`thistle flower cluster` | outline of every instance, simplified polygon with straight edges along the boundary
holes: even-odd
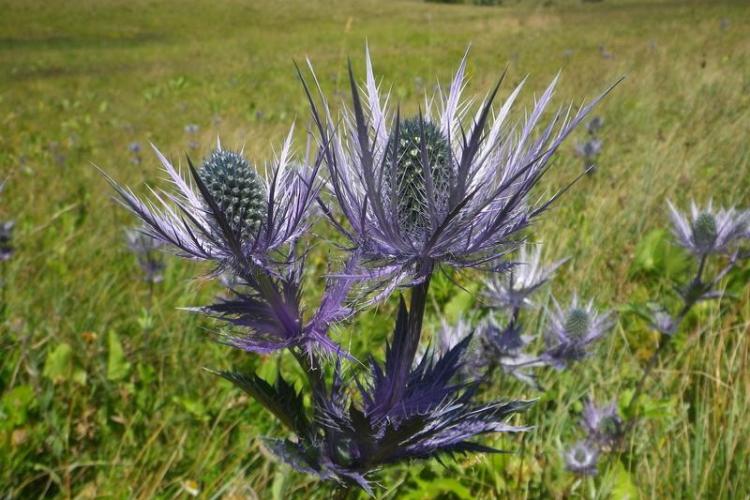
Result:
[[[426,101],[424,112],[404,120],[379,91],[368,52],[363,96],[350,67],[351,104],[344,109],[342,119],[335,118],[310,66],[314,88],[299,71],[312,111],[319,147],[297,167],[292,152],[292,130],[277,156],[261,170],[241,152],[218,147],[196,167],[188,157],[189,178],[154,148],[172,185],[170,190],[154,190],[152,199],[145,199],[110,179],[123,204],[141,219],[145,233],[185,258],[213,263],[216,276],[231,276],[229,293],[214,304],[193,309],[234,326],[218,340],[236,348],[255,353],[291,352],[307,377],[308,399],[281,373],[273,385],[253,373],[216,372],[254,397],[294,435],[290,439],[265,438],[266,447],[294,469],[371,492],[370,475],[384,466],[401,461],[460,453],[498,451],[477,441],[483,434],[525,430],[508,419],[531,404],[525,401],[478,401],[482,377],[463,377],[472,336],[464,324],[460,337],[442,347],[430,348],[417,360],[431,277],[440,266],[498,271],[513,267],[506,257],[516,248],[522,231],[546,210],[558,195],[534,203],[529,194],[543,176],[560,144],[585,117],[598,98],[572,113],[569,107],[549,112],[556,78],[521,121],[513,123],[509,115],[524,83],[515,88],[499,109],[494,106],[500,82],[476,108],[462,97],[467,59],[462,60],[451,86]],[[365,371],[333,338],[331,329],[369,305],[386,298],[400,287],[407,288],[408,300],[400,299],[394,331],[381,362],[373,349]],[[332,270],[315,307],[301,301],[308,229],[318,212],[348,241],[338,269]],[[554,269],[515,279],[500,295],[520,308],[529,304],[529,296]],[[556,340],[555,348],[565,341],[583,348],[596,337],[597,319],[593,315],[589,323],[577,327],[575,340]]]
[[[554,273],[567,259],[563,259],[546,266],[541,261],[542,246],[537,244],[532,252],[528,250],[528,243],[520,247],[510,270],[487,281],[484,296],[491,313],[479,327],[479,347],[475,355],[474,365],[485,367],[491,374],[496,368],[538,388],[533,369],[548,366],[562,370],[588,356],[594,343],[602,339],[613,325],[611,312],[598,312],[593,305],[593,301],[583,304],[575,294],[568,305],[562,306],[552,297],[553,308],[546,308],[547,325],[544,331],[542,349],[533,354],[530,350],[534,337],[524,333],[524,313],[539,306],[532,298],[550,279]],[[443,329],[438,337],[439,345],[448,346],[458,342],[458,336],[469,327],[460,324],[452,329]]]
[[[585,141],[576,144],[575,149],[578,156],[582,158],[584,171],[588,173],[593,173],[597,168],[596,161],[602,149],[603,143],[597,134],[603,126],[604,122],[602,118],[597,116],[591,119],[588,123],[586,128],[588,136]]]
[[[598,459],[602,454],[614,451],[619,444],[625,430],[623,420],[620,416],[615,403],[610,403],[604,406],[596,406],[591,399],[585,401],[580,426],[585,431],[585,437],[574,444],[564,453],[566,468],[573,473],[584,475],[595,475],[597,471]]]

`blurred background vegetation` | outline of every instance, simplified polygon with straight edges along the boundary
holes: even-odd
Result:
[[[4,265],[7,305],[0,327],[0,496],[121,497],[329,498],[332,490],[273,462],[256,437],[281,433],[280,426],[237,390],[200,368],[252,367],[273,378],[276,362],[232,351],[211,341],[216,324],[177,309],[209,302],[219,290],[210,281],[190,279],[202,269],[169,258],[164,281],[152,287],[142,281],[135,258],[125,248],[123,231],[134,221],[111,200],[111,190],[92,164],[138,189],[161,182],[158,164],[148,145],[154,143],[173,160],[204,157],[220,135],[223,144],[244,148],[251,159],[269,158],[294,120],[297,124],[297,152],[303,154],[309,110],[292,63],[310,58],[333,102],[346,93],[346,58],[362,76],[365,40],[370,44],[376,71],[404,109],[413,112],[438,81],[447,82],[471,43],[468,94],[481,96],[507,67],[506,93],[527,74],[526,104],[560,70],[559,103],[582,103],[625,74],[627,78],[595,112],[604,119],[598,172],[580,181],[532,231],[533,238],[546,244],[548,258],[572,257],[552,286],[563,299],[574,291],[621,312],[618,326],[592,359],[567,373],[548,372],[542,379],[543,395],[508,380],[498,380],[492,395],[542,398],[521,421],[537,426],[530,433],[489,442],[517,453],[399,466],[379,476],[383,498],[610,497],[748,497],[750,469],[750,374],[747,370],[750,303],[747,267],[730,279],[735,298],[698,307],[678,339],[675,354],[658,368],[642,402],[645,418],[630,438],[628,452],[604,464],[597,478],[580,480],[563,471],[561,445],[574,439],[583,396],[626,401],[658,336],[628,313],[632,305],[668,293],[666,280],[683,262],[670,248],[665,202],[668,197],[684,207],[690,198],[750,206],[750,9],[746,2],[605,0],[600,2],[507,0],[498,6],[452,5],[414,1],[287,1],[23,0],[0,3],[0,180],[8,180],[0,201],[0,219],[16,219],[15,257]],[[433,332],[441,318],[479,315],[477,275],[452,276],[465,290],[440,277],[425,328]],[[381,346],[392,325],[393,304],[387,304],[336,330],[335,337],[360,357]],[[586,138],[582,129],[563,148],[539,195],[549,194],[582,171],[573,146]],[[337,259],[317,243],[308,272],[312,282]],[[315,239],[325,242],[331,232],[321,225]]]

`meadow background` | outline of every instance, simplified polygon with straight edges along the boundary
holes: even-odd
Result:
[[[599,498],[746,498],[750,493],[750,373],[748,369],[750,318],[747,265],[730,278],[736,297],[696,308],[646,390],[640,409],[645,416],[628,441],[628,449],[606,461],[595,478],[580,480],[565,471],[559,451],[574,439],[583,396],[618,400],[624,406],[645,361],[655,349],[657,335],[629,313],[633,304],[667,295],[669,274],[682,265],[669,246],[666,198],[685,206],[690,198],[750,206],[750,6],[744,1],[508,1],[499,8],[400,1],[277,1],[27,0],[0,3],[0,179],[8,180],[0,201],[0,219],[16,219],[16,255],[4,265],[7,304],[0,325],[0,497],[127,498],[328,498],[333,490],[274,462],[255,437],[281,433],[280,426],[236,389],[201,368],[253,367],[272,378],[276,363],[218,346],[209,334],[218,325],[177,308],[210,302],[218,288],[206,280],[192,279],[201,268],[169,258],[164,282],[149,288],[124,243],[123,232],[134,220],[111,200],[112,191],[92,163],[141,191],[145,183],[161,183],[158,162],[147,146],[152,141],[171,159],[202,158],[220,136],[224,144],[244,148],[251,158],[267,158],[296,119],[299,153],[303,152],[309,109],[292,63],[310,57],[326,91],[335,98],[346,94],[346,57],[362,77],[365,39],[369,42],[376,71],[405,110],[413,111],[438,80],[447,82],[471,43],[469,94],[482,95],[507,67],[503,94],[528,74],[525,104],[561,70],[558,104],[592,97],[622,76],[627,77],[594,113],[605,118],[598,172],[580,181],[531,232],[546,244],[548,258],[572,257],[551,287],[563,299],[576,291],[620,312],[619,324],[590,360],[567,373],[544,372],[544,394],[504,379],[497,382],[493,395],[542,398],[520,421],[537,426],[525,435],[488,441],[516,453],[400,466],[380,475],[382,498],[594,497]],[[441,315],[451,320],[480,311],[477,276],[457,275],[466,292],[439,278],[433,286],[436,299],[427,313],[426,330],[434,331]],[[334,335],[361,357],[380,345],[392,327],[392,302],[338,329]],[[586,137],[582,129],[566,143],[539,194],[550,193],[581,172],[573,145]],[[315,287],[330,258],[317,244],[308,272]],[[316,226],[316,241],[325,241],[330,231]]]

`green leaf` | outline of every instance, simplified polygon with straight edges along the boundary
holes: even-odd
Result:
[[[446,304],[444,308],[444,314],[447,321],[451,323],[454,323],[471,309],[474,304],[475,293],[478,286],[477,284],[472,284],[464,290],[457,288],[454,295]]]
[[[110,331],[108,337],[108,355],[107,378],[112,381],[118,381],[123,379],[128,375],[131,366],[129,362],[126,360],[123,348],[118,336],[114,331]]]
[[[73,372],[73,364],[72,349],[70,345],[66,343],[61,343],[47,354],[43,371],[43,376],[50,379],[55,383],[62,382],[71,379]]]
[[[640,493],[632,479],[631,475],[625,468],[621,462],[616,461],[609,473],[613,482],[613,487],[611,493],[610,498],[614,500],[635,500],[640,498]]]
[[[662,229],[655,229],[646,234],[637,245],[630,271],[631,276],[642,275],[660,276],[672,278],[685,272],[689,265],[689,261],[683,253],[672,244],[672,237],[668,232]]]
[[[197,399],[193,399],[186,397],[180,397],[176,396],[172,398],[174,402],[180,405],[188,412],[198,419],[205,420],[208,418],[208,412],[203,402]]]
[[[26,423],[29,409],[32,408],[36,400],[33,387],[26,385],[19,385],[5,393],[0,401],[0,424],[8,424],[11,428],[22,425]]]

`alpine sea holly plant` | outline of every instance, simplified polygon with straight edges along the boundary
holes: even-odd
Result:
[[[512,121],[510,113],[524,83],[516,87],[500,107],[494,105],[500,82],[477,108],[462,98],[466,60],[462,61],[451,86],[426,101],[424,112],[404,120],[379,92],[368,53],[364,97],[350,68],[351,99],[339,124],[315,79],[315,94],[300,70],[300,77],[311,106],[318,142],[318,151],[301,166],[293,168],[291,131],[277,158],[260,170],[239,152],[219,147],[196,166],[188,157],[188,178],[157,151],[173,189],[153,192],[153,199],[143,199],[111,180],[124,205],[142,220],[144,231],[188,259],[213,262],[216,276],[231,274],[229,296],[196,310],[235,326],[218,338],[232,347],[255,353],[290,352],[306,375],[309,398],[281,373],[273,384],[252,373],[216,372],[250,394],[285,426],[289,435],[264,439],[268,449],[294,469],[372,493],[372,474],[385,466],[404,461],[464,453],[498,451],[480,440],[484,434],[525,430],[508,419],[532,404],[526,401],[482,401],[478,397],[481,379],[460,377],[471,334],[444,350],[428,347],[417,360],[431,276],[442,266],[504,272],[514,267],[507,257],[520,243],[529,224],[543,213],[561,192],[540,201],[530,195],[549,167],[556,149],[595,105],[597,98],[573,113],[570,106],[549,112],[556,78],[521,121]],[[331,328],[401,288],[409,299],[400,298],[392,337],[386,345],[384,363],[373,356],[364,365],[332,338]],[[348,240],[339,269],[326,277],[326,285],[314,308],[302,301],[307,228],[318,213]]]

